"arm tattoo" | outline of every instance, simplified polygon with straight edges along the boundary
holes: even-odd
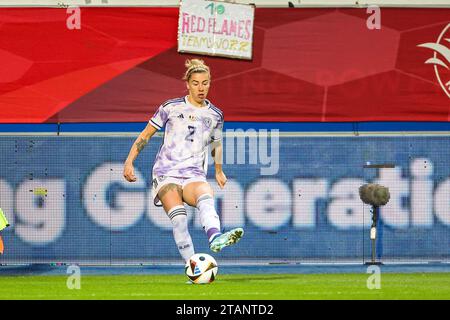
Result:
[[[141,138],[140,141],[139,140],[136,144],[136,146],[139,153],[145,146],[148,142],[147,140]]]

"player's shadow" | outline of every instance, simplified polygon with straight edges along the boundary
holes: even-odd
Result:
[[[55,273],[64,273],[66,269],[64,268],[62,272],[60,267],[56,267],[49,264],[29,264],[31,265],[15,266],[0,266],[0,275],[5,276],[12,276],[33,275],[37,275]]]
[[[230,279],[225,279],[221,278],[220,281],[223,282],[239,282],[260,281],[264,281],[281,280],[298,279],[298,277],[294,275],[285,276],[277,275],[271,276],[267,276],[267,275],[263,277],[262,276],[258,277],[258,276],[249,275],[248,277],[234,277]]]

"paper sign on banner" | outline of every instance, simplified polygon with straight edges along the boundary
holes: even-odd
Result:
[[[252,50],[254,18],[254,6],[250,5],[237,4],[214,1],[194,0],[183,0],[180,6],[178,32],[178,52],[194,53],[201,54],[251,60],[252,58]]]

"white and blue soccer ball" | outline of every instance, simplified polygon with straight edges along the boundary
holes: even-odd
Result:
[[[193,255],[186,263],[185,268],[185,272],[190,281],[195,284],[205,284],[213,282],[216,278],[218,270],[218,266],[216,261],[211,255],[203,253],[199,253]]]

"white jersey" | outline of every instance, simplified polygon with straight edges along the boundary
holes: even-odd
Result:
[[[189,102],[186,97],[165,101],[158,109],[149,122],[157,129],[161,129],[165,127],[163,142],[157,155],[155,161],[153,168],[153,178],[160,177],[175,177],[179,178],[206,177],[208,154],[207,156],[208,145],[214,141],[221,141],[223,125],[223,113],[206,99],[204,107],[196,107]]]

